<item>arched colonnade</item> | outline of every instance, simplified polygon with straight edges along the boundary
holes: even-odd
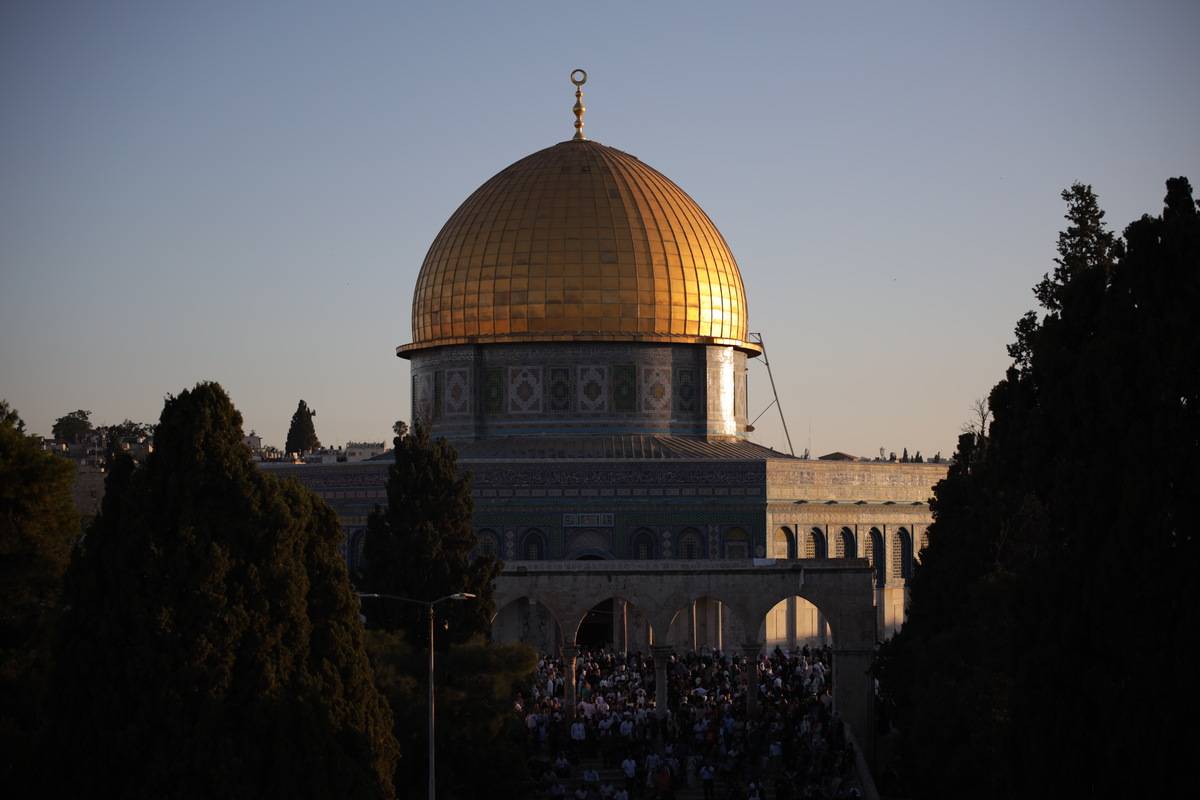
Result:
[[[702,599],[717,599],[728,618],[726,651],[736,650],[756,658],[765,645],[760,637],[761,623],[778,603],[799,596],[819,609],[831,632],[834,661],[834,705],[863,742],[871,730],[873,683],[868,673],[876,641],[876,617],[873,605],[872,570],[863,559],[756,562],[741,559],[724,561],[657,560],[653,561],[590,561],[584,570],[578,562],[509,561],[495,583],[495,601],[498,612],[516,601],[526,601],[546,609],[562,631],[561,653],[565,664],[569,706],[574,700],[576,636],[592,608],[615,597],[637,608],[653,631],[670,631],[673,622]],[[666,662],[674,647],[656,642],[653,651],[657,672],[658,708],[668,708]],[[747,701],[755,713],[756,692],[747,692]]]

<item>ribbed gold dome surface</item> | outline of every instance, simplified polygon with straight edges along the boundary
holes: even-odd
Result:
[[[417,281],[413,305],[413,343],[399,348],[400,354],[441,345],[494,342],[569,341],[627,341],[721,343],[756,352],[760,348],[748,342],[745,294],[736,262],[721,234],[701,208],[673,182],[635,157],[591,140],[561,142],[517,161],[483,184],[453,214],[429,248]]]

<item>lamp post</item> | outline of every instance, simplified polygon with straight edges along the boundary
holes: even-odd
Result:
[[[400,601],[425,606],[428,610],[429,632],[429,658],[428,663],[429,709],[428,726],[429,748],[428,777],[428,800],[436,800],[435,779],[435,684],[434,679],[435,657],[434,641],[435,631],[435,607],[440,603],[451,600],[460,601],[474,599],[478,596],[471,593],[457,592],[431,601],[377,593],[358,593],[358,597]]]

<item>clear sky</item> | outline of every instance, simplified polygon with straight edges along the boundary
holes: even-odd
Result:
[[[56,2],[40,0],[0,5],[0,390],[36,432],[48,433],[53,418],[82,406],[99,422],[157,419],[164,396],[206,378],[225,384],[251,427],[279,446],[299,397],[313,405],[322,442],[389,438],[392,420],[408,417],[408,368],[393,348],[410,340],[410,297],[424,253],[449,214],[484,180],[523,155],[571,137],[572,68],[585,67],[588,136],[632,153],[672,178],[704,207],[733,247],[746,284],[752,330],[763,331],[797,452],[842,450],[872,456],[880,447],[950,453],[970,405],[1003,375],[1013,323],[1033,302],[1030,287],[1051,267],[1064,187],[1077,179],[1094,185],[1115,229],[1160,206],[1166,177],[1183,174],[1200,184],[1200,2],[1176,2],[565,2],[545,3]],[[751,414],[771,400],[764,370],[751,370]],[[756,440],[783,446],[774,412],[760,422]]]

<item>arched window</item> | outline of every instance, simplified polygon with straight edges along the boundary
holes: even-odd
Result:
[[[650,530],[643,528],[637,531],[632,538],[631,555],[634,559],[643,560],[654,559],[654,535]]]
[[[537,529],[532,529],[524,535],[522,542],[522,554],[525,560],[544,560],[546,551],[544,535]]]
[[[744,559],[749,557],[749,537],[746,531],[739,527],[735,527],[728,530],[725,535],[725,557],[729,559]]]
[[[822,559],[827,557],[824,531],[819,527],[812,527],[805,538],[804,558]]]
[[[856,558],[857,554],[854,533],[849,527],[842,527],[836,538],[836,550],[835,554],[837,558]]]
[[[687,528],[679,535],[677,551],[679,558],[689,560],[702,558],[703,550],[702,542],[699,531],[693,528]]]
[[[891,553],[891,576],[907,579],[912,577],[912,536],[906,528],[900,527],[892,532],[890,539]]]
[[[781,526],[775,530],[772,539],[771,557],[777,559],[792,559],[796,558],[796,543],[794,534],[791,528],[785,526]]]
[[[886,582],[886,564],[884,557],[883,537],[878,528],[872,527],[865,541],[865,555],[869,564],[874,569],[876,586],[883,587]]]
[[[481,529],[477,535],[477,544],[475,550],[478,555],[495,557],[498,556],[498,538],[494,531],[487,529]]]

